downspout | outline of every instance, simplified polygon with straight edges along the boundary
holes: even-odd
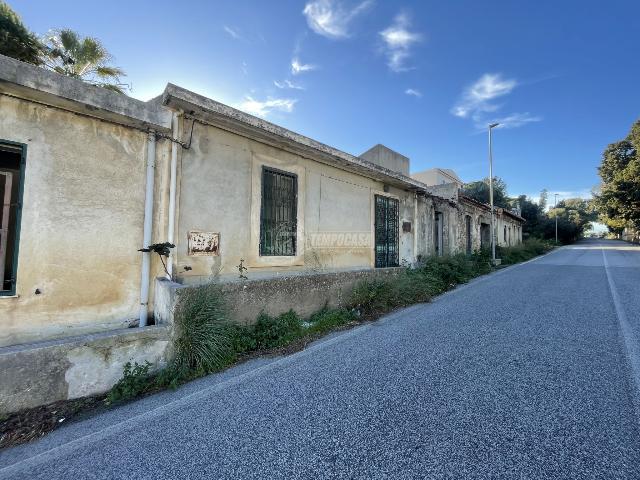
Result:
[[[152,236],[153,209],[154,201],[155,155],[156,157],[156,135],[154,131],[148,132],[147,155],[146,180],[145,202],[143,234],[143,243],[142,248],[145,249],[151,244]],[[147,251],[142,253],[140,296],[139,327],[143,327],[147,325],[150,276],[150,267],[151,253]]]
[[[418,194],[416,191],[414,194],[414,217],[413,240],[413,263],[416,264],[417,262],[417,247],[418,225]]]
[[[176,191],[177,189],[177,168],[178,146],[177,142],[172,142],[171,147],[170,177],[168,225],[167,238],[168,243],[174,244],[175,230]],[[178,138],[179,132],[179,125],[180,113],[174,112],[172,120],[173,131],[172,134],[174,138]],[[167,268],[169,280],[173,280],[173,265],[174,255],[172,250],[167,261]]]

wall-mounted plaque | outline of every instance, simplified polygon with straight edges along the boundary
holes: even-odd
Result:
[[[219,233],[212,232],[190,231],[188,234],[188,256],[219,256],[219,240],[220,236]]]

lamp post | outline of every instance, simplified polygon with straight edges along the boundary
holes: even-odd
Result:
[[[496,264],[496,247],[495,242],[496,238],[495,225],[494,214],[493,191],[493,178],[492,155],[492,129],[498,126],[500,123],[493,123],[488,126],[489,140],[489,181],[490,193],[491,223],[491,239],[492,261],[493,264]]]
[[[556,210],[555,212],[555,239],[556,245],[558,242],[558,215]],[[554,209],[555,211],[557,207],[557,199],[558,195],[556,192],[554,195],[555,198],[554,203]]]

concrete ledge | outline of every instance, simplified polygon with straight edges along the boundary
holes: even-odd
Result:
[[[87,115],[141,128],[168,132],[171,128],[172,113],[169,109],[155,102],[143,102],[122,94],[88,84],[80,80],[55,73],[42,68],[0,55],[0,92],[62,108]]]
[[[331,308],[344,306],[355,284],[363,280],[370,280],[397,275],[403,268],[348,271],[340,272],[299,274],[266,279],[229,282],[220,284],[233,321],[242,324],[252,324],[262,311],[271,315],[277,315],[292,309],[302,316],[308,316],[327,305]],[[156,279],[154,313],[158,324],[172,324],[174,309],[179,297],[179,289],[197,288],[197,285],[183,285],[163,279]]]
[[[146,328],[126,329],[103,333],[86,335],[58,340],[0,348],[0,415],[61,400],[70,399],[107,392],[122,376],[123,365],[128,361],[142,363],[149,361],[156,367],[164,365],[170,354],[170,329],[166,327],[144,327]]]

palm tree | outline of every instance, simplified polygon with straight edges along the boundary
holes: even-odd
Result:
[[[44,39],[45,47],[43,58],[44,66],[60,74],[81,79],[85,82],[117,92],[122,94],[127,86],[120,82],[120,77],[126,75],[120,68],[107,65],[113,59],[100,41],[92,37],[82,37],[77,33],[69,29],[62,29],[48,34]]]

